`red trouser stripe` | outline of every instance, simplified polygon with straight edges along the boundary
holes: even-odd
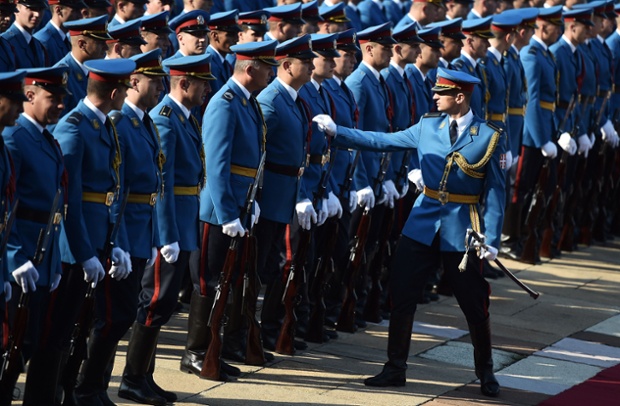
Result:
[[[160,294],[161,284],[160,277],[161,279],[161,256],[159,250],[157,256],[154,266],[154,290],[152,298],[150,302],[145,323],[145,326],[151,326],[152,324],[154,312],[153,311],[155,307],[158,300]]]

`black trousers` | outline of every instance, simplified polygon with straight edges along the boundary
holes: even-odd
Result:
[[[257,268],[262,284],[266,285],[271,283],[281,275],[281,265],[285,259],[282,254],[285,250],[284,245],[284,237],[287,224],[273,221],[263,218],[261,218],[255,227],[255,233],[257,240]]]
[[[403,314],[414,314],[428,278],[431,273],[436,271],[442,261],[446,279],[451,285],[456,299],[467,320],[471,324],[478,324],[484,322],[488,316],[490,286],[483,277],[481,272],[480,261],[476,256],[474,250],[470,251],[467,269],[463,272],[459,271],[458,267],[463,257],[464,252],[449,252],[441,251],[439,245],[439,234],[437,234],[430,246],[424,245],[403,235],[399,241],[393,258],[389,285],[392,305],[392,312]]]

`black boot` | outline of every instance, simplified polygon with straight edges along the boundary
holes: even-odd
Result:
[[[366,386],[384,387],[391,386],[405,386],[406,380],[407,359],[408,359],[413,323],[413,314],[405,314],[392,312],[390,317],[388,341],[388,362],[385,364],[381,373],[373,377],[367,378],[364,382]]]
[[[522,216],[523,208],[522,204],[510,203],[507,208],[504,217],[504,221],[502,233],[506,238],[502,240],[502,246],[500,250],[500,254],[510,259],[517,260],[521,257],[522,225]]]
[[[500,390],[499,384],[493,373],[493,365],[491,339],[490,322],[488,317],[483,323],[476,325],[468,324],[472,343],[474,347],[474,358],[476,375],[479,379],[481,384],[481,391],[485,396],[498,397]]]
[[[238,285],[233,288],[232,295],[232,303],[227,308],[227,322],[224,327],[222,351],[222,358],[241,363],[245,363],[245,357],[247,327],[244,322],[246,317],[242,314],[243,296],[243,286]]]
[[[106,406],[100,398],[101,392],[106,392],[105,374],[111,359],[113,359],[116,349],[116,342],[111,341],[99,336],[91,335],[88,344],[88,353],[87,357],[83,362],[78,378],[78,383],[74,391],[74,400],[76,405],[81,406]]]
[[[188,332],[185,352],[182,357],[180,370],[187,373],[192,373],[200,377],[200,375],[205,355],[211,339],[211,333],[210,328],[207,324],[213,303],[213,298],[207,296],[203,296],[196,292],[193,292],[190,304],[190,310],[188,320]],[[228,370],[222,361],[222,367],[220,371],[220,381],[230,381]],[[237,368],[230,366],[235,369],[240,372]]]
[[[282,304],[282,299],[285,288],[284,284],[279,277],[275,279],[272,283],[268,284],[265,291],[261,315],[261,331],[264,348],[270,351],[274,351],[282,323],[282,319],[284,315],[284,308]]]
[[[155,367],[156,358],[156,354],[154,351],[151,360],[151,362],[147,371],[146,380],[149,386],[155,393],[163,398],[168,402],[175,402],[177,399],[177,395],[173,392],[165,390],[158,385],[154,380],[153,375]]]
[[[57,385],[60,378],[60,365],[62,361],[62,352],[47,348],[44,350],[37,350],[29,361],[25,387],[23,405],[30,406],[46,405],[47,404],[52,405],[56,403],[57,397]]]
[[[164,398],[155,393],[147,383],[146,375],[153,355],[156,349],[160,326],[152,327],[146,326],[135,321],[132,327],[132,334],[128,345],[126,365],[123,374],[118,393],[119,397],[140,403],[158,406],[165,406],[167,402]]]

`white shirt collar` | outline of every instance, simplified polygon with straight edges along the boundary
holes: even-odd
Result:
[[[449,67],[449,63],[445,58],[441,57],[440,56],[440,61],[444,68],[448,68]]]
[[[123,19],[117,14],[115,14],[113,19],[117,20],[120,24],[124,24],[126,21]]]
[[[54,21],[50,20],[51,25],[56,29],[60,36],[63,41],[64,41],[65,37],[67,37],[67,34],[59,27],[58,27]]]
[[[548,50],[548,46],[538,37],[535,35],[533,35],[532,38],[534,40],[543,46],[543,48],[545,51]]]
[[[604,39],[600,34],[596,36],[598,37],[597,38],[601,43],[602,45],[605,41]]]
[[[477,61],[471,57],[468,53],[463,50],[461,50],[461,55],[463,55],[472,65],[474,69],[475,69],[477,65]]]
[[[461,135],[469,125],[473,119],[474,115],[471,109],[466,114],[457,119],[456,118],[458,135],[460,137]],[[450,124],[452,123],[452,119],[450,119]]]
[[[293,100],[294,101],[296,101],[298,94],[298,92],[293,88],[289,85],[285,83],[279,78],[277,78],[277,79],[281,85],[285,88],[290,96]]]
[[[89,99],[87,95],[83,100],[85,105],[93,112],[94,112],[97,117],[101,122],[103,124],[105,124],[107,117],[99,108],[97,108]]]
[[[483,18],[475,9],[471,9],[471,12],[476,16],[479,18]]]
[[[515,51],[516,51],[517,54],[519,54],[519,49],[513,44],[511,44],[511,48]]]
[[[210,45],[209,44],[208,48],[212,49],[214,53],[218,56],[219,56],[221,62],[223,63],[225,60],[225,59],[215,48]]]
[[[311,78],[311,82],[317,91],[318,93],[320,90],[321,84],[320,84],[313,78]]]
[[[327,0],[326,0],[322,3],[325,5],[330,7],[334,5],[331,1]]]
[[[421,76],[423,81],[425,81],[426,77],[426,75],[414,64],[412,64],[412,65],[420,75]]]
[[[84,65],[84,64],[78,61],[73,54],[72,52],[71,55],[71,56],[78,65],[82,70],[84,74],[84,75],[88,75],[88,70]]]
[[[184,116],[185,116],[185,119],[189,119],[190,114],[190,110],[189,110],[181,103],[177,100],[171,95],[169,94],[170,99],[177,104],[182,111]]]
[[[140,120],[143,120],[145,113],[144,111],[140,109],[131,102],[129,100],[125,99],[124,103],[137,115]]]
[[[38,130],[41,134],[43,132],[44,128],[44,127],[40,125],[37,121],[26,113],[22,113],[22,116],[32,123]]]
[[[338,76],[334,74],[333,77],[334,81],[336,82],[338,86],[341,86],[342,81],[343,80],[338,77]]]
[[[384,6],[381,0],[372,0],[382,11],[384,7]]]
[[[378,81],[380,77],[380,73],[374,68],[364,61],[362,61],[362,65],[363,63],[373,74]]]
[[[620,27],[616,29],[616,31],[620,36]]]
[[[503,61],[502,60],[502,54],[494,47],[489,47],[488,49],[495,57],[498,61],[499,62]]]
[[[22,34],[27,42],[29,45],[32,38],[32,34],[31,34],[27,31],[20,25],[16,22],[14,22],[15,25]]]
[[[573,53],[576,51],[576,47],[564,33],[561,38],[568,44],[570,48],[572,53]]]
[[[246,98],[246,99],[250,99],[251,95],[251,94],[238,80],[233,77],[232,76],[232,81],[239,87]]]
[[[395,68],[402,78],[404,75],[404,69],[399,66],[396,62],[392,61],[390,61],[390,65]]]
[[[357,11],[358,7],[355,3],[354,5],[350,0],[348,3],[348,6],[352,8],[355,11]]]

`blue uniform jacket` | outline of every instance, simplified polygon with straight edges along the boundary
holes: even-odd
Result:
[[[46,212],[50,211],[56,194],[59,189],[64,192],[62,181],[64,166],[61,150],[56,144],[52,145],[35,126],[21,114],[14,127],[7,127],[3,133],[5,145],[10,152],[14,164],[17,195],[20,210],[28,209]],[[7,247],[7,253],[9,269],[14,270],[28,261],[33,259],[41,230],[45,229],[46,224],[24,219],[17,217],[15,221]],[[36,266],[39,276],[37,286],[49,286],[53,279],[52,275],[61,273],[61,260],[59,246],[59,226],[54,226],[43,262]],[[61,195],[58,209],[62,211],[63,199]]]
[[[50,21],[40,30],[33,36],[38,39],[45,50],[48,64],[51,66],[55,64],[64,57],[71,51],[71,47],[64,42],[58,31]]]
[[[576,99],[578,91],[578,78],[582,73],[582,62],[577,51],[573,52],[563,36],[558,41],[548,48],[554,56],[558,72],[559,81],[558,84],[558,94],[557,99],[559,103],[556,107],[554,116],[555,122],[555,127],[562,132],[571,132],[575,124],[574,120],[578,110],[577,106],[568,118],[564,127],[559,128],[564,116],[566,112],[566,106],[574,95]]]
[[[375,3],[371,0],[364,0],[358,4],[358,10],[360,11],[360,15],[363,29],[373,26],[379,25],[389,21],[388,19],[380,7]]]
[[[9,186],[12,181],[11,178],[12,175],[11,170],[11,166],[8,149],[4,145],[3,137],[0,137],[0,212],[3,218],[11,208],[11,200],[8,198],[15,198],[9,194],[14,193]],[[9,276],[7,254],[5,253],[2,258],[2,263],[0,269],[0,281],[3,285],[5,281],[10,281]],[[3,238],[2,232],[0,234]]]
[[[395,27],[395,29],[399,28],[403,26],[408,25],[412,23],[414,23],[418,24],[418,28],[421,25],[411,18],[408,13],[406,14],[405,14]]]
[[[592,100],[596,99],[598,87],[597,66],[594,56],[589,47],[585,43],[578,46],[578,52],[579,52],[585,68],[585,76],[584,74],[581,90],[582,102],[587,99]],[[592,130],[591,126],[593,125],[597,112],[594,108],[595,103],[591,102],[586,104],[581,103],[579,112],[580,116],[579,120],[581,133],[588,132]]]
[[[487,84],[486,73],[482,64],[478,60],[476,67],[474,67],[469,59],[463,55],[453,61],[454,68],[456,69],[477,77],[480,79],[480,83],[476,85],[472,93],[470,106],[474,113],[476,115],[480,117],[486,117],[486,104],[487,98],[491,96],[487,92]]]
[[[386,132],[390,130],[390,122],[387,116],[387,111],[390,106],[386,88],[381,83],[364,63],[361,63],[357,69],[345,80],[345,82],[353,94],[357,103],[359,111],[359,117],[358,128],[365,130]],[[381,154],[373,151],[363,151],[362,154],[363,167],[356,167],[355,180],[357,187],[361,189],[367,186],[373,186],[380,167]]]
[[[232,75],[232,66],[225,60],[227,59],[222,60],[222,58],[218,51],[210,46],[205,51],[211,55],[211,60],[210,64],[211,68],[211,72],[216,79],[209,82],[211,88],[211,92],[207,96],[207,100],[210,100],[224,85]]]
[[[505,60],[504,64],[508,85],[508,111],[507,122],[510,150],[513,157],[519,156],[522,142],[524,119],[523,107],[525,106],[527,93],[526,88],[525,75],[517,49],[512,45],[504,55]]]
[[[593,109],[598,112],[602,107],[604,110],[600,120],[596,125],[600,128],[609,118],[610,120],[613,113],[610,111],[608,102],[605,106],[602,105],[607,91],[613,91],[613,56],[611,51],[605,42],[601,42],[598,38],[593,38],[589,40],[588,44],[594,56],[594,59],[597,64],[598,92],[596,102]]]
[[[14,49],[6,39],[0,36],[0,72],[11,72],[16,70],[15,53]]]
[[[542,107],[540,102],[553,104],[556,100],[556,66],[549,53],[538,41],[532,39],[529,44],[521,49],[520,55],[526,77],[528,100],[525,116],[525,121],[523,137],[523,145],[530,147],[540,148],[549,141],[555,141],[553,114],[552,110]]]
[[[32,49],[30,44],[26,42],[24,36],[15,25],[15,22],[2,35],[11,45],[15,52],[15,57],[16,69],[38,68],[48,66],[44,49],[40,42],[36,38],[32,37],[31,42],[34,41],[34,50]]]
[[[478,117],[474,117],[471,123],[459,137],[455,143],[451,146],[449,134],[449,118],[446,114],[431,113],[409,129],[395,133],[366,132],[338,126],[338,134],[334,142],[340,145],[357,148],[371,149],[377,151],[393,151],[417,148],[425,185],[432,190],[439,190],[439,185],[449,156],[457,151],[470,164],[480,164],[476,178],[466,174],[455,162],[452,166],[447,179],[447,192],[452,193],[470,195],[479,195],[484,203],[484,217],[480,221],[480,231],[486,235],[488,245],[499,247],[505,202],[505,174],[500,165],[500,156],[506,153],[506,141],[504,132],[499,133]],[[472,228],[472,210],[477,214],[481,213],[481,204],[471,205],[448,202],[443,206],[439,201],[421,194],[416,201],[402,232],[406,236],[423,244],[430,246],[435,236],[439,231],[441,251],[464,251],[464,238],[467,228]],[[486,154],[489,161],[483,161]]]
[[[336,124],[351,128],[357,128],[357,105],[353,96],[349,90],[345,91],[334,79],[327,79],[323,81],[324,88],[332,96],[336,109],[335,120]],[[338,150],[332,159],[335,159],[330,178],[330,187],[333,193],[337,196],[341,195],[341,187],[345,181],[345,178],[354,158],[355,152],[349,149],[337,147],[331,147]],[[357,190],[353,179],[350,189],[343,194],[342,197],[348,199],[350,190]],[[362,165],[361,160],[358,160],[357,165]]]
[[[308,105],[310,109],[311,117],[321,114],[334,115],[329,97],[324,89],[322,96],[311,81],[301,87],[299,91],[299,95]],[[322,163],[314,163],[310,162],[306,168],[301,179],[300,192],[299,190],[298,201],[306,199],[313,200],[314,196],[318,189],[324,167]],[[310,154],[314,156],[327,154],[330,146],[324,132],[319,130],[317,124],[312,122],[312,133],[310,145]],[[330,190],[329,184],[324,198],[327,198],[327,194]],[[317,207],[320,207],[321,203],[319,200]]]
[[[258,99],[264,115],[267,126],[266,147],[266,161],[282,165],[304,167],[306,159],[306,147],[309,118],[301,110],[277,78],[259,94]],[[261,217],[274,221],[287,224],[292,221],[294,209],[299,191],[300,183],[299,178],[285,175],[266,170],[264,174],[262,197],[260,201]]]
[[[122,186],[121,193],[122,195],[129,186],[130,195],[148,195],[161,192],[161,175],[159,165],[159,159],[161,147],[156,133],[151,134],[132,108],[124,104],[120,113],[116,111],[111,113],[110,116],[116,127],[122,156],[121,177]],[[128,240],[126,244],[132,257],[150,259],[152,247],[160,246],[157,215],[155,206],[144,203],[128,203],[123,216],[124,230]],[[170,192],[167,197],[172,197]]]
[[[218,225],[224,224],[240,217],[249,187],[253,183],[254,177],[231,172],[231,165],[247,168],[257,168],[261,158],[264,124],[259,112],[245,96],[241,88],[232,80],[228,80],[220,90],[212,98],[205,111],[202,129],[202,135],[206,160],[207,183],[201,195],[200,208],[200,219],[205,222]]]
[[[117,151],[116,141],[92,110],[81,101],[75,109],[61,119],[54,131],[54,135],[60,144],[69,176],[68,187],[68,209],[65,223],[65,235],[61,235],[60,246],[62,261],[69,263],[81,263],[99,254],[104,245],[108,227],[112,220],[111,208],[102,203],[82,202],[82,192],[108,193],[117,191],[118,182],[113,166]]]
[[[174,186],[187,187],[201,187],[204,179],[204,167],[201,157],[203,150],[201,134],[192,122],[191,115],[188,120],[178,105],[167,95],[156,107],[151,110],[150,115],[160,134],[162,149],[166,159],[163,169],[165,196],[156,203],[158,219],[160,241],[162,245],[178,242],[181,250],[186,251],[192,251],[198,249],[199,221],[199,195],[174,195]]]
[[[617,30],[613,30],[615,31],[607,37],[606,42],[612,54],[614,62],[613,78],[613,82],[619,86],[620,86],[620,70],[617,66],[620,62],[620,35]],[[611,99],[611,105],[612,115],[620,106],[620,93],[613,92]]]
[[[505,62],[503,56],[500,62],[490,49],[487,53],[487,57],[479,62],[483,67],[486,76],[487,86],[487,90],[490,97],[486,104],[485,109],[487,120],[491,121],[495,124],[505,129],[505,121],[493,119],[490,114],[497,114],[502,115],[507,112],[507,93],[508,91],[506,75],[502,65]]]
[[[71,95],[66,95],[64,99],[65,108],[63,112],[63,115],[74,109],[83,98],[86,97],[88,78],[84,71],[78,64],[72,56],[71,53],[67,53],[63,58],[56,63],[56,66],[65,65],[69,67],[67,84],[67,88],[71,93]]]
[[[357,31],[361,31],[363,28],[361,17],[361,13],[359,12],[359,8],[356,12],[351,6],[347,5],[345,8],[345,13],[347,17],[351,20],[348,24],[349,28],[353,28]]]

